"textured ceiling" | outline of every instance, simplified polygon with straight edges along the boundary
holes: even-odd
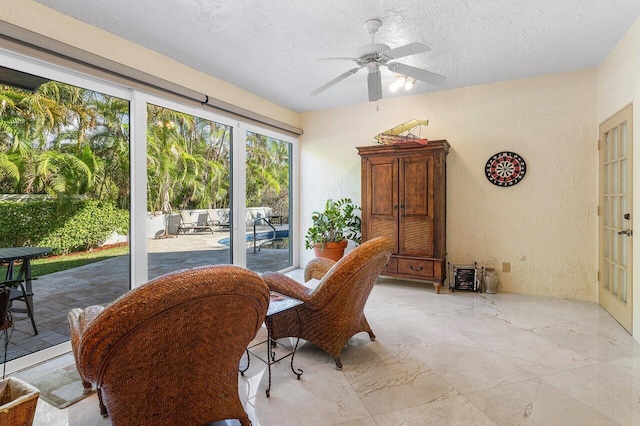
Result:
[[[363,28],[364,21],[371,18],[381,19],[384,25],[376,35],[376,42],[387,44],[392,48],[418,40],[430,46],[433,51],[399,59],[403,63],[445,75],[448,81],[439,87],[417,82],[411,92],[400,91],[393,95],[387,88],[394,76],[389,70],[383,70],[384,97],[423,93],[486,83],[594,67],[604,59],[640,14],[640,0],[298,0],[36,0],[40,3],[87,23],[149,48],[294,111],[305,111],[363,102],[368,99],[366,70],[362,70],[316,96],[310,96],[310,92],[356,65],[346,61],[317,61],[327,57],[355,57],[357,48],[370,42],[370,36]]]

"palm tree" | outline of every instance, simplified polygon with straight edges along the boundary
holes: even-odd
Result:
[[[254,133],[248,131],[247,136],[247,205],[263,205],[267,199],[271,200],[277,198],[281,191],[289,186],[289,143]],[[278,210],[282,210],[281,206],[274,206]]]

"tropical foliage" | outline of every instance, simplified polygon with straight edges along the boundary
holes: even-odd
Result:
[[[120,208],[129,209],[129,127],[128,102],[76,87],[54,82],[43,84],[35,93],[0,85],[0,192],[8,194],[45,194],[62,201],[81,196],[112,202]]]
[[[52,247],[52,254],[63,254],[95,248],[101,245],[115,232],[122,235],[128,233],[129,221],[129,216],[126,210],[115,208],[112,203],[93,200],[74,200],[61,212],[54,200],[46,201],[18,202],[0,202],[0,247],[10,247],[28,245]]]
[[[350,198],[344,198],[336,201],[329,199],[327,200],[323,211],[313,211],[311,217],[313,224],[307,231],[305,238],[305,245],[307,249],[311,249],[318,243],[324,249],[324,244],[330,242],[340,242],[346,239],[353,241],[357,244],[361,244],[361,218],[357,212],[361,210],[360,206],[355,205]]]
[[[79,197],[108,202],[128,211],[130,203],[130,170],[129,101],[56,82],[48,82],[33,92],[0,85],[0,194],[46,194],[59,201],[59,206]],[[148,210],[168,212],[177,209],[230,207],[230,170],[231,128],[208,120],[149,104],[148,111],[147,142]],[[247,201],[250,206],[271,205],[276,211],[285,209],[288,204],[289,172],[289,144],[250,132],[247,145]]]

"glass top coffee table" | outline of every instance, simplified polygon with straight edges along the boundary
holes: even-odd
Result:
[[[286,347],[272,338],[272,321],[275,316],[303,304],[303,301],[280,294],[272,291],[269,305],[265,320],[267,332],[267,339],[251,346],[246,349],[247,355],[247,362],[245,367],[238,370],[243,377],[250,364],[250,354],[267,364],[268,372],[268,386],[266,389],[266,396],[270,398],[271,380],[271,365],[291,356],[290,365],[291,369],[299,381],[303,371],[302,369],[295,369],[293,365],[295,353],[297,349],[300,339],[296,337],[296,341],[293,350],[277,358],[273,348],[277,346]],[[261,357],[256,351],[251,349],[261,345],[266,345],[267,349],[267,354],[266,359]]]

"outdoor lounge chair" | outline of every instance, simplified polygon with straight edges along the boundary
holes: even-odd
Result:
[[[212,217],[211,212],[214,211],[220,226],[223,227],[229,228],[230,226],[230,209],[228,208],[222,208],[218,209],[208,209],[208,211],[210,211],[210,217]]]
[[[221,218],[218,214],[217,210],[215,209],[209,208],[211,209],[207,209],[208,219],[207,224],[211,226],[222,226]]]
[[[73,309],[68,316],[72,347],[79,373],[86,384],[96,384],[102,413],[109,416],[113,425],[199,425],[226,419],[239,419],[242,425],[249,425],[250,421],[242,406],[238,392],[238,369],[241,358],[265,319],[270,297],[268,287],[257,274],[244,268],[230,265],[217,265],[179,271],[162,276],[130,291],[106,307],[91,306],[85,309]]]
[[[272,337],[275,339],[287,337],[298,337],[314,344],[333,356],[338,369],[342,368],[340,354],[351,337],[360,332],[367,332],[373,341],[375,336],[365,317],[364,308],[372,288],[390,257],[392,250],[392,241],[385,237],[378,237],[367,241],[354,249],[337,262],[324,258],[314,258],[305,269],[305,281],[315,278],[321,280],[315,289],[309,288],[282,274],[272,272],[263,274],[263,278],[271,290],[303,301],[304,304],[272,318]]]
[[[218,228],[229,228],[230,224],[229,223],[229,209],[217,209],[209,208],[207,209],[208,215],[207,225],[214,226]]]
[[[214,226],[208,224],[208,215],[204,214],[206,216],[200,221],[200,217],[197,223],[192,221],[191,212],[184,210],[180,210],[181,222],[177,231],[178,235],[181,231],[184,233],[188,232],[205,231],[210,231],[212,234],[214,231]]]

